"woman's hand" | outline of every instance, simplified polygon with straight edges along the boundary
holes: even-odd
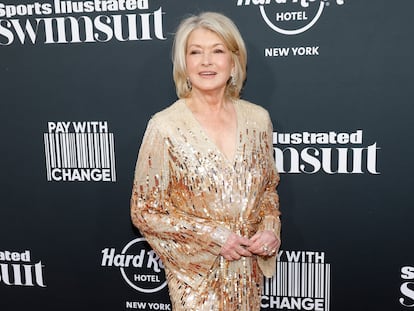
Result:
[[[248,249],[252,244],[251,240],[247,238],[241,236],[234,233],[231,233],[226,242],[222,247],[220,253],[224,258],[230,261],[239,260],[242,256],[247,257],[253,256],[252,254]]]
[[[270,230],[266,230],[262,231],[258,231],[254,236],[250,238],[251,244],[247,249],[249,251],[254,254],[261,256],[273,256],[278,250],[280,246],[280,240],[276,236],[274,232]]]

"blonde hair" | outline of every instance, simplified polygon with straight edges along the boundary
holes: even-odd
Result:
[[[172,51],[173,73],[173,78],[175,83],[177,96],[181,98],[189,97],[191,90],[187,82],[186,65],[187,42],[192,31],[199,28],[203,28],[211,31],[218,35],[223,41],[225,45],[231,52],[234,65],[234,71],[226,86],[226,94],[231,97],[235,98],[239,98],[246,76],[247,53],[244,42],[236,25],[227,17],[219,13],[211,12],[205,12],[198,15],[190,16],[182,21],[179,26],[175,35]]]

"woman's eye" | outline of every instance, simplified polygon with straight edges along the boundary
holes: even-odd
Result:
[[[190,50],[190,55],[198,54],[202,53],[200,51],[196,50],[192,50],[191,52]]]
[[[216,53],[224,53],[224,50],[220,49],[217,49],[213,51]]]

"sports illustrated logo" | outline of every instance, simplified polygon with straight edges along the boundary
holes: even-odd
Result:
[[[44,134],[44,143],[46,164],[47,180],[59,182],[74,181],[82,182],[86,181],[97,182],[116,182],[114,139],[113,133],[108,133],[108,123],[105,121],[84,121],[82,122],[48,122],[48,132]]]
[[[403,282],[400,287],[400,291],[402,296],[399,300],[400,304],[405,307],[410,308],[414,308],[414,267],[412,266],[405,266],[401,268],[401,278]]]
[[[14,44],[57,44],[80,43],[105,43],[111,41],[139,41],[166,40],[163,28],[163,8],[151,9],[149,0],[100,0],[80,1],[50,0],[42,3],[37,2],[28,4],[8,4],[0,3],[0,46],[6,46]]]
[[[41,261],[33,263],[30,250],[26,250],[20,254],[20,252],[4,250],[5,251],[0,251],[0,287],[4,285],[7,286],[41,287],[46,287],[44,279],[44,266]]]
[[[273,140],[276,166],[280,173],[301,174],[299,173],[312,174],[322,172],[328,174],[359,174],[368,173],[374,175],[380,174],[377,167],[377,157],[379,148],[376,141],[367,146],[363,145],[363,130],[358,130],[351,133],[330,131],[328,132],[307,132],[285,133],[273,132]]]
[[[325,263],[325,253],[321,252],[307,251],[281,251],[278,253],[277,272],[272,278],[264,280],[261,305],[262,309],[275,310],[303,310],[326,311],[330,311],[330,285],[331,275],[330,264]]]
[[[252,7],[256,6],[259,10],[262,18],[266,25],[271,29],[281,35],[294,36],[306,32],[318,22],[326,8],[333,2],[340,6],[344,4],[344,0],[316,0],[237,0],[237,7]],[[264,49],[264,57],[270,57],[305,56],[319,56],[319,46],[298,46],[294,47],[269,47]]]
[[[125,245],[119,254],[115,248],[106,248],[102,250],[102,256],[101,267],[112,267],[119,268],[121,274],[125,282],[132,288],[143,293],[156,293],[163,289],[167,284],[164,271],[164,267],[159,257],[150,247],[144,238],[136,238]]]

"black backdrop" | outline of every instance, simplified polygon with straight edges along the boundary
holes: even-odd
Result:
[[[161,264],[153,255],[129,221],[129,201],[135,160],[146,124],[151,115],[172,103],[176,98],[171,73],[170,51],[173,33],[179,21],[188,14],[209,10],[225,13],[238,25],[248,47],[248,78],[242,97],[268,108],[274,124],[276,160],[281,174],[280,194],[283,217],[283,241],[277,276],[265,282],[262,310],[414,310],[414,287],[413,212],[411,203],[413,142],[412,121],[414,27],[412,17],[414,4],[409,1],[253,1],[228,0],[224,1],[105,1],[88,1],[79,13],[79,1],[22,1],[0,2],[0,131],[1,135],[0,280],[0,310],[170,310]],[[59,13],[56,8],[70,5],[74,12]]]

